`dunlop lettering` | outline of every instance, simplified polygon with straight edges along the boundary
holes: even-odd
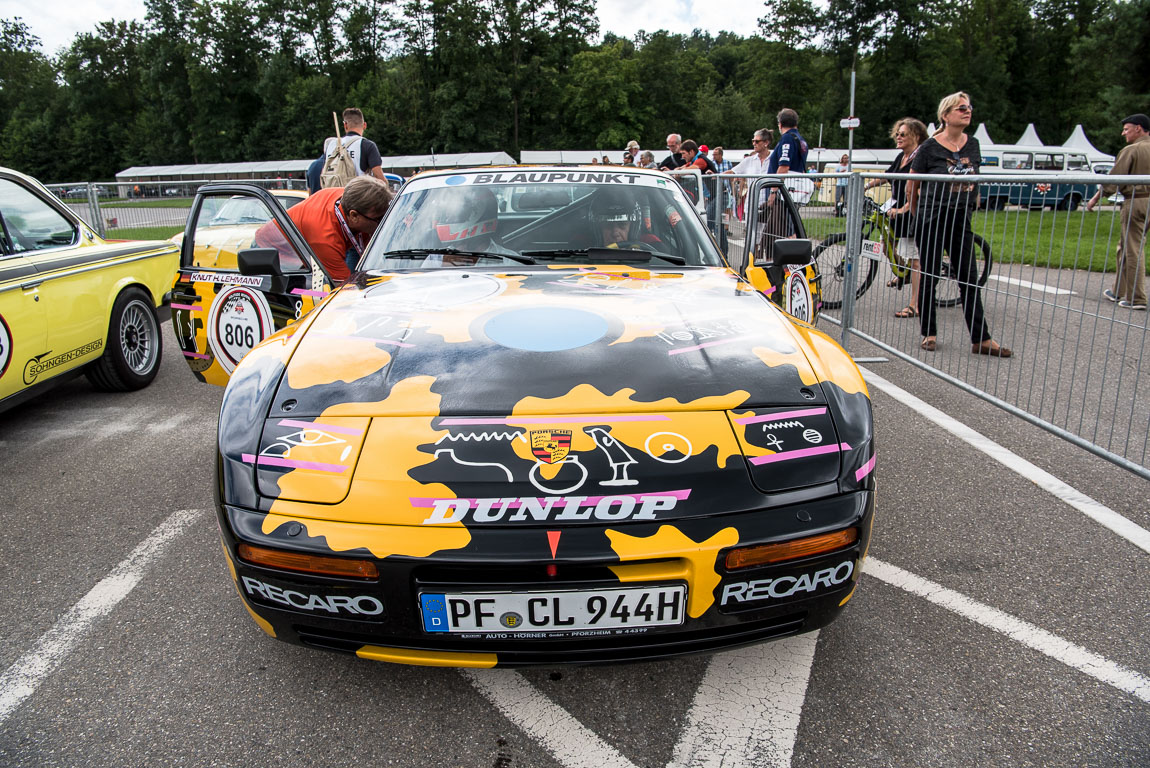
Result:
[[[674,509],[679,501],[678,495],[654,494],[626,494],[589,498],[585,496],[557,497],[500,497],[469,499],[433,499],[431,513],[422,521],[422,525],[443,525],[469,522],[478,523],[516,522],[579,521],[592,519],[610,522],[625,520],[655,520],[663,513]]]

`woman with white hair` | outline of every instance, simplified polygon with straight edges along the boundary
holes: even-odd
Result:
[[[993,340],[985,318],[980,288],[972,254],[973,244],[971,217],[978,200],[977,183],[959,180],[964,176],[977,173],[982,160],[978,140],[965,132],[971,123],[973,110],[969,94],[958,92],[941,99],[937,115],[941,128],[921,145],[911,164],[910,173],[952,175],[955,181],[909,181],[907,187],[909,202],[915,217],[915,239],[920,251],[922,271],[918,301],[923,350],[934,352],[937,345],[937,328],[935,312],[935,288],[942,265],[943,251],[947,253],[953,275],[958,283],[965,320],[970,333],[972,353],[1007,358],[1011,356],[1011,351]]]

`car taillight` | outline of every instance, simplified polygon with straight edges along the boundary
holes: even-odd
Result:
[[[726,570],[734,570],[756,566],[768,565],[830,552],[851,546],[858,541],[858,531],[855,527],[843,530],[790,541],[732,549],[726,556],[725,563]]]
[[[374,562],[370,560],[333,557],[273,549],[241,543],[238,547],[238,554],[243,561],[255,565],[287,570],[332,576],[358,578],[378,578],[378,570]]]

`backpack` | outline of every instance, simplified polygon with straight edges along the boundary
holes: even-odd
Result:
[[[338,119],[333,111],[333,121],[335,121],[336,135],[330,152],[326,157],[320,176],[320,188],[343,187],[358,175],[356,164],[340,135]]]

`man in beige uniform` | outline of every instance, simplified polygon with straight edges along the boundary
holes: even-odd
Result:
[[[1120,223],[1121,229],[1115,284],[1113,290],[1107,289],[1103,295],[1111,301],[1118,301],[1120,307],[1146,311],[1148,302],[1145,284],[1144,244],[1147,227],[1147,214],[1150,207],[1150,185],[1127,185],[1103,185],[1085,206],[1087,211],[1093,210],[1102,195],[1112,195],[1119,191],[1125,198],[1121,207]],[[1122,133],[1128,145],[1121,150],[1111,171],[1110,175],[1150,175],[1150,117],[1140,113],[1124,118]]]

